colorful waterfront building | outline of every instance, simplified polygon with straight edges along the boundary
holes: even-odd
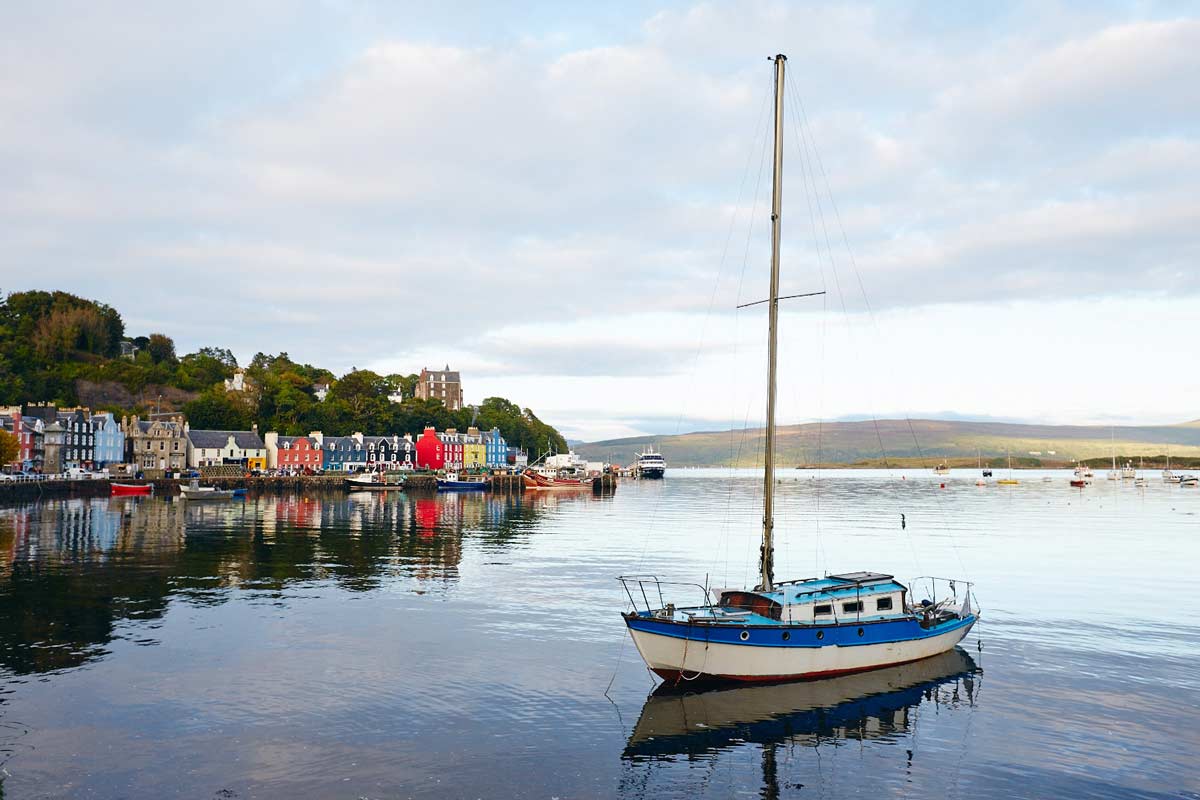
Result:
[[[444,455],[444,468],[450,470],[462,469],[465,464],[465,450],[464,434],[459,434],[456,428],[449,428],[437,436],[442,440]]]
[[[417,463],[419,467],[432,470],[439,470],[445,467],[445,445],[441,437],[432,426],[427,426],[420,437],[415,442],[417,457]]]
[[[227,465],[239,466],[247,470],[267,468],[267,452],[265,444],[255,425],[250,431],[199,430],[191,429],[188,433],[188,467],[197,468],[206,466]]]
[[[151,414],[149,419],[143,420],[136,415],[122,418],[121,429],[125,438],[126,463],[134,464],[139,470],[182,470],[186,467],[188,425],[183,415],[174,413]]]
[[[482,434],[485,450],[485,464],[489,469],[502,468],[508,466],[508,447],[505,439],[501,434],[498,428],[494,428]]]
[[[409,436],[393,436],[363,437],[367,458],[367,467],[368,471],[383,470],[415,469],[418,462],[416,446]]]
[[[284,469],[296,471],[316,471],[323,469],[323,450],[320,442],[321,436],[320,432],[314,432],[308,436],[280,436],[277,432],[271,431],[264,436],[267,452],[268,467],[274,469]]]
[[[486,466],[486,451],[483,439],[478,428],[472,426],[468,428],[466,433],[462,435],[463,451],[463,463],[465,469],[478,469]]]
[[[57,411],[57,423],[63,427],[63,439],[60,457],[62,469],[78,468],[89,469],[94,466],[94,436],[90,420],[90,408],[74,408]]]
[[[94,463],[97,468],[104,468],[109,466],[123,463],[125,454],[124,435],[114,415],[110,412],[100,412],[92,415],[90,421],[94,439]]]
[[[324,467],[326,471],[335,471],[352,472],[360,470],[366,466],[367,460],[367,453],[363,445],[364,437],[361,432],[356,432],[349,436],[329,437],[323,437],[322,447],[324,452]]]

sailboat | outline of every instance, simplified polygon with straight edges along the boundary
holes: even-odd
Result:
[[[923,599],[889,574],[861,570],[795,580],[774,580],[774,470],[776,435],[775,420],[783,147],[785,55],[774,56],[774,154],[772,196],[770,286],[768,303],[768,379],[764,465],[763,521],[758,584],[748,590],[728,589],[715,592],[716,602],[711,601],[708,586],[670,583],[647,575],[619,576],[633,608],[622,616],[638,651],[650,670],[668,681],[743,682],[786,681],[866,671],[928,658],[951,650],[965,637],[979,617],[972,603],[973,585],[967,581],[928,577],[913,586],[928,593]],[[666,602],[664,592],[687,586],[703,591],[703,604],[683,608]]]
[[[1177,476],[1171,469],[1169,446],[1167,448],[1166,456],[1167,462],[1166,467],[1161,473],[1163,481],[1169,483],[1180,483],[1180,476]]]
[[[1120,473],[1117,468],[1115,450],[1115,430],[1110,428],[1111,449],[1112,465],[1106,476],[1107,480],[1118,480],[1120,477]]]
[[[1012,466],[1010,449],[1006,448],[1006,452],[1008,465],[1008,477],[997,481],[997,485],[1018,485],[1020,482],[1012,477]]]

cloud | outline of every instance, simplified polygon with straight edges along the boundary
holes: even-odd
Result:
[[[65,288],[118,306],[135,332],[168,319],[182,349],[227,343],[244,358],[259,350],[280,351],[339,370],[372,360],[412,372],[419,357],[475,364],[479,376],[638,377],[677,373],[697,343],[705,314],[729,321],[735,304],[765,295],[767,172],[763,171],[772,46],[791,54],[784,227],[785,291],[827,288],[830,308],[913,309],[945,304],[1195,295],[1192,267],[1200,256],[1200,204],[1190,189],[1200,178],[1200,21],[1146,4],[1124,13],[1090,7],[912,8],[749,2],[686,5],[614,16],[567,7],[509,14],[483,4],[450,11],[367,3],[347,14],[329,4],[187,4],[113,12],[72,5],[17,8],[6,22],[13,46],[0,52],[0,178],[0,267],[4,288]]]

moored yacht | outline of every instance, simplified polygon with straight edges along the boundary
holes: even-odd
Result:
[[[655,452],[653,446],[648,446],[646,450],[638,455],[637,467],[638,471],[638,476],[642,478],[659,479],[664,477],[665,471],[665,461],[662,454]]]
[[[910,588],[890,575],[871,571],[854,571],[797,580],[774,580],[774,511],[778,342],[779,268],[782,185],[785,55],[773,57],[775,94],[773,181],[772,185],[770,290],[767,300],[768,328],[767,406],[764,445],[762,543],[759,552],[759,583],[751,589],[709,590],[708,585],[671,583],[644,574],[620,577],[633,609],[622,615],[637,648],[648,668],[670,681],[782,681],[865,671],[924,659],[951,650],[964,638],[978,619],[969,582],[925,577]],[[682,608],[665,601],[665,593],[687,587],[701,592],[702,603]]]

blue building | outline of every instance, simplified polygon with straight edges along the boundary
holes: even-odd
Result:
[[[494,427],[489,431],[484,432],[483,437],[485,448],[485,464],[489,469],[505,467],[509,465],[508,458],[508,449],[506,441],[498,429]]]
[[[119,423],[111,412],[101,412],[91,415],[91,426],[94,439],[94,464],[96,468],[103,468],[111,465],[124,463],[125,437],[120,427]]]
[[[350,436],[323,437],[323,447],[325,452],[324,467],[325,471],[339,471],[350,472],[359,471],[367,465],[367,451],[363,443],[363,437],[361,433],[356,433]]]

